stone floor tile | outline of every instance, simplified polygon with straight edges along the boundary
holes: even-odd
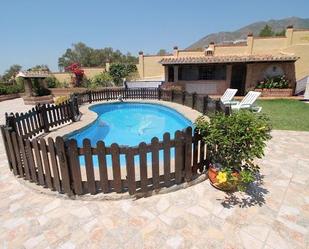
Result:
[[[309,143],[309,132],[272,131],[273,139],[267,143],[265,157],[259,161],[264,182],[253,189],[259,189],[258,195],[243,193],[237,193],[231,196],[215,189],[206,181],[190,187],[166,194],[155,195],[145,198],[114,201],[84,200],[82,198],[75,200],[64,198],[50,191],[50,195],[42,194],[23,184],[23,179],[16,179],[9,170],[1,137],[0,145],[0,247],[17,249],[22,248],[96,248],[193,248],[262,248],[266,249],[303,248],[309,248],[308,232],[309,228]],[[14,108],[20,112],[30,108],[23,105],[20,99],[12,102],[0,102],[0,122],[4,123],[3,113],[7,108],[8,103],[14,103]],[[70,130],[70,126],[66,126],[64,130]]]

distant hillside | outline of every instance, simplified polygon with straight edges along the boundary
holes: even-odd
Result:
[[[309,18],[305,19],[296,17],[291,17],[279,20],[273,20],[257,22],[241,28],[233,32],[222,32],[210,34],[206,36],[189,46],[187,49],[195,49],[207,47],[210,42],[221,43],[229,43],[237,41],[245,40],[248,33],[252,32],[256,37],[260,31],[266,24],[270,26],[274,32],[279,32],[286,28],[287,26],[292,25],[296,28],[302,29],[305,28],[309,28]]]

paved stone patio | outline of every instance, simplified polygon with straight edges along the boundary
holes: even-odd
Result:
[[[14,177],[8,168],[2,140],[0,146],[0,248],[135,248],[263,248],[267,249],[302,248],[309,248],[309,132],[299,132],[273,131],[273,138],[267,146],[265,158],[260,161],[263,177],[251,190],[250,194],[234,195],[229,196],[211,187],[207,180],[191,187],[166,194],[156,195],[147,198],[112,201],[96,201],[72,200],[61,196],[42,194],[24,185]],[[24,107],[20,98],[0,103],[0,122],[4,123],[4,111],[21,111],[28,110],[29,106]]]

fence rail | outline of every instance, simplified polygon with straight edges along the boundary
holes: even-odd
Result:
[[[14,174],[53,190],[70,195],[74,194],[78,195],[114,192],[118,193],[127,191],[131,194],[140,193],[144,194],[151,190],[156,190],[186,181],[190,181],[205,169],[210,156],[200,134],[189,127],[182,131],[177,131],[171,140],[171,134],[165,133],[161,142],[155,136],[149,144],[141,143],[135,147],[122,147],[117,144],[106,146],[102,140],[92,147],[89,139],[84,139],[82,146],[78,146],[76,140],[65,141],[62,137],[43,139],[35,136],[43,132],[48,132],[50,128],[72,121],[76,121],[80,115],[78,104],[89,103],[105,100],[114,100],[119,98],[128,99],[154,99],[175,102],[192,108],[205,114],[215,111],[224,111],[227,115],[230,110],[219,101],[215,101],[207,96],[200,96],[195,93],[191,94],[185,92],[164,90],[159,88],[155,89],[129,89],[121,88],[85,92],[72,95],[69,101],[59,105],[47,105],[37,106],[26,113],[6,114],[6,125],[1,127],[1,131],[10,169]]]

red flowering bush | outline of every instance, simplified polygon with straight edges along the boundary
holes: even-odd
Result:
[[[79,64],[78,63],[74,63],[69,66],[65,68],[65,70],[70,72],[74,74],[75,76],[75,80],[74,85],[78,87],[79,87],[83,79],[84,75],[84,70],[82,69],[81,68]]]

